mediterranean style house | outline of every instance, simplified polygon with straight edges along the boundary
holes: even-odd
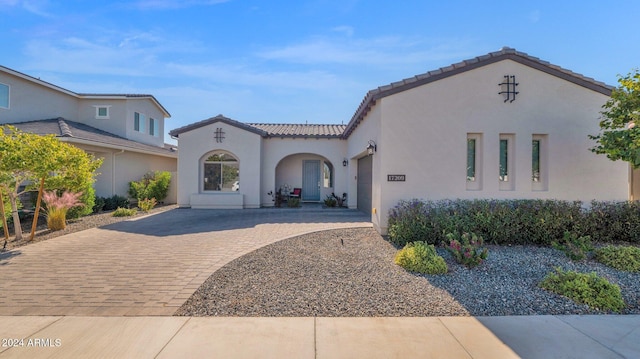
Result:
[[[301,201],[320,202],[329,194],[346,195],[348,206],[370,213],[375,228],[382,233],[386,233],[388,211],[402,199],[515,198],[578,200],[627,200],[640,191],[627,163],[614,161],[588,151],[595,144],[587,135],[599,133],[599,112],[611,93],[610,86],[509,48],[497,51],[369,91],[347,125],[306,125],[243,123],[221,115],[172,130],[169,134],[179,140],[178,174],[180,178],[177,199],[178,206],[197,208],[255,208],[273,205],[273,193],[279,189],[301,188]]]
[[[53,134],[60,140],[74,145],[104,160],[94,185],[97,196],[108,197],[118,194],[126,197],[130,181],[138,180],[149,171],[171,171],[175,177],[177,169],[177,149],[164,143],[164,135],[165,119],[170,117],[169,112],[151,95],[137,94],[88,94],[76,93],[0,65],[0,124],[9,124],[23,131],[42,135]],[[172,188],[164,202],[176,203],[176,188]]]

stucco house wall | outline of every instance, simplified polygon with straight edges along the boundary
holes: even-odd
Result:
[[[223,122],[215,122],[205,126],[180,134],[180,148],[178,160],[178,171],[180,178],[178,193],[178,205],[183,207],[202,208],[259,208],[261,201],[260,193],[261,185],[261,136],[256,134]],[[234,156],[239,161],[240,177],[240,189],[236,192],[225,192],[203,191],[203,162],[213,151],[224,151]],[[224,133],[225,139],[217,143],[214,134],[217,128],[221,128]]]
[[[36,119],[40,119],[61,117],[73,119],[77,118],[78,99],[70,94],[47,87],[39,85],[17,76],[15,76],[8,72],[0,71],[0,83],[4,84],[9,86],[9,109],[0,108],[0,123],[11,123],[29,121]],[[24,106],[25,102],[31,105]]]
[[[381,156],[379,179],[384,180],[387,174],[406,174],[406,182],[393,182],[382,185],[382,196],[373,202],[381,208],[392,208],[400,199],[421,198],[428,199],[463,198],[552,198],[566,200],[627,200],[629,191],[628,166],[622,162],[613,162],[588,150],[594,145],[587,135],[598,133],[598,112],[607,96],[510,60],[504,60],[383,98],[379,104],[382,114],[382,135],[377,156]],[[468,134],[480,134],[481,159],[475,166],[481,168],[480,188],[468,188],[466,174]],[[509,156],[515,166],[509,169],[509,186],[503,186],[499,180],[499,146],[501,134],[510,135],[515,144]],[[546,140],[542,144],[545,155],[540,163],[546,176],[544,186],[532,182],[532,140],[534,135],[542,135]],[[518,83],[516,101],[505,103],[497,85],[505,74],[515,75]],[[386,232],[387,210],[380,215],[380,230]]]
[[[347,181],[348,169],[341,164],[345,158],[347,142],[343,140],[334,138],[288,138],[272,137],[263,139],[263,168],[262,181],[263,185],[261,202],[262,206],[273,206],[273,199],[268,193],[276,190],[285,183],[295,187],[302,187],[302,166],[303,160],[312,159],[326,161],[332,163],[334,180],[333,181],[334,187],[328,188],[321,186],[320,199],[323,200],[333,192],[338,196],[348,192]]]

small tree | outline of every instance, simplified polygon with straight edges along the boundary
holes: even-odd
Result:
[[[602,118],[600,123],[601,133],[594,136],[590,134],[589,139],[596,140],[597,145],[590,150],[598,154],[604,154],[611,160],[621,160],[629,162],[635,168],[640,168],[640,73],[638,69],[624,77],[619,76],[619,86],[612,90],[611,98],[603,105]]]
[[[60,141],[52,135],[44,136],[23,132],[12,126],[0,126],[0,188],[9,198],[14,226],[16,240],[22,239],[22,229],[18,212],[19,195],[37,189],[44,179],[44,189],[66,190],[74,192],[81,192],[94,182],[95,172],[102,162],[78,148],[72,145]]]

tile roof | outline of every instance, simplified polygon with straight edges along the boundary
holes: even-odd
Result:
[[[114,146],[136,152],[151,153],[165,156],[176,157],[177,155],[175,146],[166,144],[162,147],[153,146],[130,140],[102,130],[80,123],[66,120],[62,118],[50,119],[7,124],[15,127],[22,131],[42,135],[52,134],[58,137],[67,139],[72,143],[76,140],[81,140],[90,142],[98,146]]]
[[[258,123],[256,124],[248,124],[248,125],[265,131],[269,137],[301,137],[305,136],[316,137],[340,137],[347,125],[331,124],[276,124]]]
[[[314,124],[270,124],[264,123],[248,124],[233,120],[222,115],[219,115],[214,117],[185,126],[170,131],[169,134],[174,137],[179,137],[180,133],[188,132],[207,125],[219,122],[225,123],[257,134],[263,137],[292,137],[335,138],[341,137],[346,125]]]
[[[496,62],[508,59],[561,78],[610,97],[612,87],[604,83],[571,71],[508,47],[504,47],[498,51],[466,60],[435,70],[370,90],[365,96],[347,126],[343,135],[345,138],[349,136],[379,99],[451,76]]]

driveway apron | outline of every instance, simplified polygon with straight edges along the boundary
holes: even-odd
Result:
[[[311,232],[340,228],[371,227],[370,218],[361,212],[344,209],[282,209],[221,210],[205,210],[175,209],[148,216],[71,234],[19,248],[0,254],[0,315],[148,316],[172,315],[212,273],[234,259],[259,248],[281,240]]]

